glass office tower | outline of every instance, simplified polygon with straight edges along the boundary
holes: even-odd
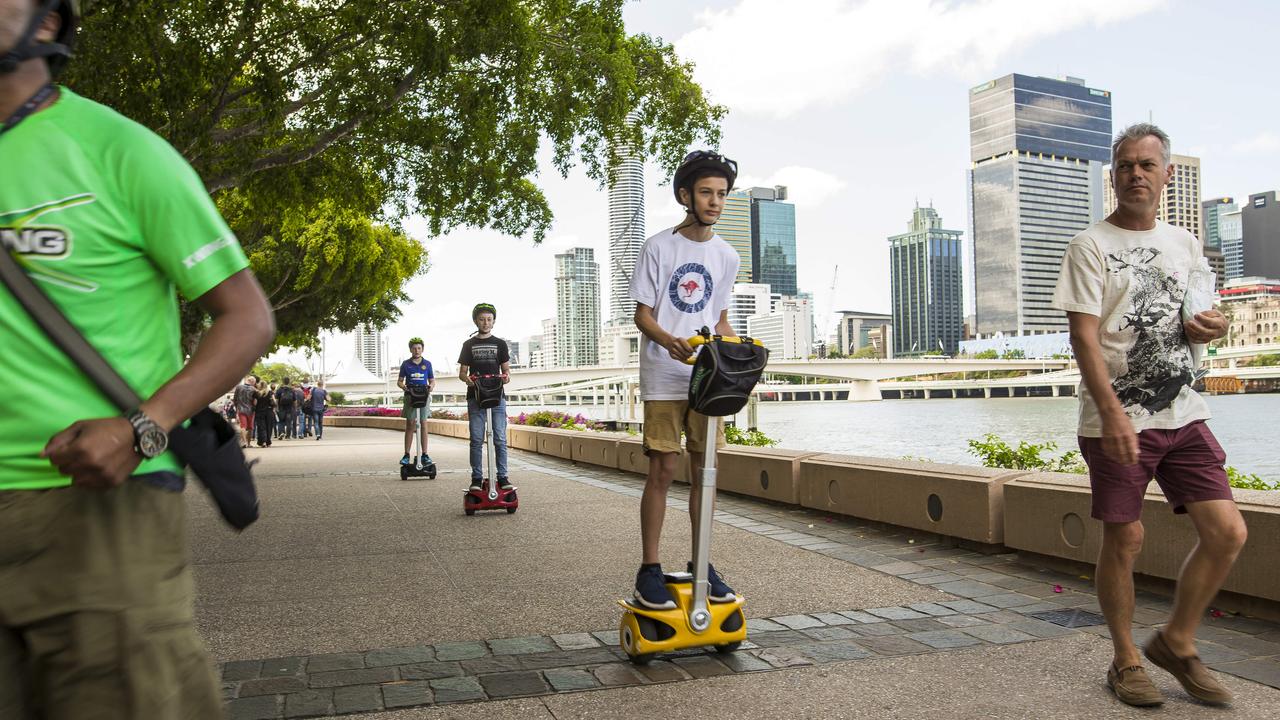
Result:
[[[1065,314],[1049,306],[1067,244],[1078,232],[1103,216],[1103,166],[1109,162],[1112,131],[1111,95],[1109,91],[1091,88],[1076,78],[1055,79],[1012,74],[970,89],[970,139],[971,143],[970,204],[976,332],[979,336],[1036,334],[1068,330]]]

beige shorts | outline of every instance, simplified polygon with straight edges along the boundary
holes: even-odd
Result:
[[[682,453],[681,432],[686,436],[689,452],[703,453],[706,449],[707,417],[689,409],[688,400],[654,400],[644,402],[643,448],[646,454],[653,452],[664,453]],[[717,449],[726,447],[722,418],[716,418],[716,445]]]
[[[113,490],[66,488],[0,492],[0,674],[0,718],[16,720],[43,719],[163,720],[173,718],[212,720],[225,717],[219,684],[193,619],[193,577],[188,550],[183,494],[154,487],[141,480],[130,480]]]

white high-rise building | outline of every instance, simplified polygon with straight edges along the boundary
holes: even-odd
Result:
[[[594,259],[594,250],[590,248],[573,248],[565,253],[555,255],[556,271],[555,279],[557,306],[557,332],[555,350],[556,365],[560,367],[594,366],[598,363],[598,346],[600,331],[599,267]]]
[[[386,374],[387,370],[384,354],[381,331],[366,324],[362,324],[356,327],[354,335],[356,356],[363,366],[371,372],[381,378]]]
[[[607,324],[600,333],[598,347],[599,351],[598,360],[600,366],[637,366],[641,339],[641,333],[634,323]]]
[[[747,318],[747,334],[751,337],[760,340],[770,351],[770,357],[776,359],[803,359],[809,356],[813,342],[812,330],[813,326],[812,305],[809,300],[800,298],[784,298],[777,303],[772,313],[755,315]]]
[[[609,217],[609,249],[610,307],[608,322],[627,324],[633,321],[635,303],[630,300],[629,289],[630,279],[646,237],[644,205],[644,176],[642,159],[627,147],[619,147],[618,151],[622,157],[621,163],[611,176],[608,195]]]
[[[543,354],[542,356],[543,360],[538,366],[533,366],[543,369],[550,369],[558,367],[556,360],[557,337],[558,333],[557,322],[555,318],[547,318],[542,321],[543,330],[541,346]]]
[[[772,309],[771,289],[770,285],[762,283],[734,283],[728,315],[728,322],[735,332],[742,334],[747,332],[747,319],[752,316],[768,314]]]

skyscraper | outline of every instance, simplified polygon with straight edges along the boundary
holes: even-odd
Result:
[[[963,293],[961,247],[961,231],[943,229],[940,217],[932,207],[921,208],[916,206],[907,233],[890,237],[892,320],[895,356],[905,356],[943,353],[953,355],[957,353],[963,336]]]
[[[557,322],[555,318],[547,318],[542,320],[543,333],[541,343],[542,359],[538,366],[542,369],[549,369],[557,367],[556,358],[556,350],[558,343],[558,333]]]
[[[635,304],[629,297],[629,285],[631,276],[646,237],[644,210],[644,180],[643,163],[639,156],[624,144],[617,149],[622,156],[621,164],[611,175],[608,195],[609,217],[609,252],[610,304],[609,321],[615,323],[628,323],[633,320]]]
[[[983,337],[1000,333],[1016,335],[1066,331],[1066,315],[1050,306],[1063,255],[1072,236],[1103,216],[1103,165],[1109,161],[1112,124],[1110,91],[1090,88],[1077,78],[1056,79],[1010,74],[970,89],[970,209],[975,298],[975,332]],[[895,322],[895,347],[909,333]]]
[[[760,340],[770,349],[770,357],[777,359],[800,359],[807,358],[811,352],[813,343],[812,329],[813,325],[811,300],[800,298],[781,299],[771,311],[751,316],[747,320],[747,335]]]
[[[1200,159],[1196,157],[1173,154],[1170,159],[1175,171],[1166,188],[1157,211],[1157,218],[1175,226],[1184,228],[1203,241],[1200,171]]]
[[[1245,276],[1244,265],[1242,210],[1237,209],[1218,214],[1218,233],[1224,258],[1224,282]]]
[[[798,295],[795,214],[795,206],[786,202],[788,189],[783,185],[771,188],[754,187],[747,191],[751,201],[752,263],[752,283],[769,284],[773,292],[786,296]]]
[[[557,305],[555,364],[560,368],[598,365],[598,343],[600,331],[599,267],[594,258],[594,250],[590,248],[575,248],[555,256],[556,270],[555,281]]]
[[[1222,248],[1219,226],[1219,219],[1221,214],[1239,209],[1232,197],[1221,197],[1202,201],[1202,217],[1204,234],[1201,238],[1206,248]]]
[[[768,314],[772,309],[771,287],[767,284],[745,283],[734,283],[728,314],[728,322],[736,333],[747,333],[747,318],[754,315]]]
[[[1270,278],[1280,278],[1280,205],[1277,201],[1277,191],[1251,194],[1242,208],[1242,237],[1243,275]]]
[[[366,324],[357,325],[354,333],[356,357],[366,369],[379,377],[383,377],[387,371],[384,355],[381,331]]]
[[[727,196],[719,220],[713,229],[737,251],[740,261],[739,271],[735,283],[750,283],[753,272],[752,245],[752,228],[751,197],[744,191],[734,191]]]

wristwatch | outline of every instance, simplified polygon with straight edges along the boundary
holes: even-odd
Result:
[[[169,440],[167,432],[140,410],[136,410],[127,417],[134,430],[134,450],[146,459],[154,458],[164,453],[168,449]]]

